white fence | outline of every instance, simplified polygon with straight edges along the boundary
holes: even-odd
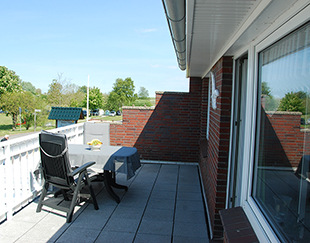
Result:
[[[34,171],[38,168],[40,160],[39,143],[39,132],[29,135],[14,139],[10,139],[7,141],[0,143],[0,222],[6,219],[10,219],[13,214],[31,201],[37,196],[41,189],[41,179],[39,174],[35,175]],[[50,130],[50,132],[65,133],[68,139],[68,143],[77,144],[83,144],[84,127],[82,123],[72,125]]]

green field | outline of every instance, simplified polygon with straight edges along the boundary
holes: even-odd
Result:
[[[12,120],[11,116],[6,116],[6,114],[2,113],[0,115],[0,140],[5,134],[12,135],[13,135],[21,133],[27,133],[34,132],[34,127],[30,127],[27,131],[23,124],[20,131],[20,126],[16,126],[16,130],[14,132],[12,129]],[[95,116],[90,118],[98,119],[104,121],[120,121],[122,120],[122,116],[114,116],[116,117],[107,116],[103,117]],[[43,129],[46,130],[55,128],[55,124],[56,124],[55,120],[52,120],[50,121],[53,126],[45,127],[36,127],[36,131],[39,131]],[[83,122],[85,122],[85,120],[79,120],[78,123]]]

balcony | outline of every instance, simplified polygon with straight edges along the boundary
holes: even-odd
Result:
[[[122,201],[118,204],[109,196],[101,182],[95,182],[94,185],[99,205],[99,211],[93,210],[93,205],[86,203],[76,208],[72,223],[67,224],[63,213],[48,209],[36,214],[37,196],[41,188],[41,179],[33,174],[39,163],[38,133],[28,136],[2,143],[0,162],[0,181],[3,186],[0,190],[1,202],[0,216],[2,221],[0,225],[0,236],[1,242],[208,242],[208,234],[202,193],[198,165],[193,163],[163,162],[142,161],[142,166],[133,178],[129,180],[122,174],[117,174],[117,182],[129,186],[128,191],[114,189]],[[67,133],[68,143],[83,143],[83,128],[82,124],[78,124],[56,129],[53,131]]]

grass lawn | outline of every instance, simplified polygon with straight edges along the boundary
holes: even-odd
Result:
[[[21,133],[25,133],[34,132],[34,127],[30,127],[27,131],[26,129],[23,125],[19,126],[19,125],[16,126],[16,130],[14,132],[12,129],[12,117],[10,116],[6,116],[5,114],[1,113],[0,116],[0,138],[7,134],[9,135],[13,135]],[[40,131],[42,128],[43,127],[38,127],[37,126],[36,131]],[[44,127],[45,130],[51,129],[54,127]],[[18,122],[19,124],[19,121]]]
[[[20,126],[16,126],[16,130],[14,132],[12,129],[12,120],[11,116],[6,116],[5,114],[1,113],[0,114],[0,140],[5,134],[12,135],[21,133],[25,133],[34,132],[34,127],[30,127],[27,131],[23,124],[20,131]],[[120,121],[122,120],[122,116],[117,116],[113,117],[109,116],[99,117],[100,116],[95,116],[90,118],[98,119],[104,121]],[[37,126],[36,129],[36,131],[40,131],[42,129],[47,130],[55,128],[54,126],[46,127],[42,128]],[[78,123],[84,122],[87,120],[79,120]],[[53,125],[55,124],[55,120],[51,121]]]

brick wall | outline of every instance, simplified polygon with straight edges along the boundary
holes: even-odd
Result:
[[[220,210],[225,209],[228,166],[229,147],[230,129],[231,106],[232,84],[233,61],[231,57],[222,57],[214,67],[212,70],[214,72],[216,81],[216,89],[218,89],[220,94],[217,100],[217,109],[210,108],[209,140],[207,144],[207,152],[208,156],[205,158],[201,157],[200,162],[200,166],[203,179],[204,187],[207,198],[208,210],[211,223],[211,228],[213,232],[213,236],[218,239],[223,237],[223,229],[219,212]],[[205,79],[202,86],[206,91],[208,88],[208,79]],[[208,101],[204,99],[203,106]],[[203,130],[200,135],[203,136]]]
[[[154,109],[141,107],[123,107],[123,124],[111,124],[110,129],[111,145],[133,146],[137,148],[141,158],[146,160],[169,161],[194,162],[198,162],[199,158],[200,119],[201,93],[201,85],[202,83],[200,78],[190,78],[190,92],[156,92],[156,106]]]
[[[308,130],[306,133],[300,127],[301,116],[301,112],[269,112],[265,113],[264,109],[262,109],[262,122],[264,125],[264,129],[261,135],[264,139],[260,141],[260,146],[265,146],[261,150],[260,158],[263,162],[263,166],[295,167],[297,167],[304,152],[303,148],[305,147],[305,151],[309,151],[310,145],[308,141],[310,141],[310,134]]]
[[[111,124],[110,129],[111,145],[133,146],[137,148],[142,159],[148,160],[167,161],[195,162],[199,161],[205,193],[207,197],[208,210],[214,238],[223,238],[223,229],[220,218],[219,211],[225,208],[229,147],[230,127],[232,80],[233,63],[231,57],[222,57],[213,69],[216,79],[216,88],[221,92],[217,100],[217,110],[211,107],[209,129],[209,141],[206,140],[209,79],[204,77],[204,79],[191,77],[189,92],[156,92],[156,106],[154,109],[139,107],[123,107],[123,124]]]

